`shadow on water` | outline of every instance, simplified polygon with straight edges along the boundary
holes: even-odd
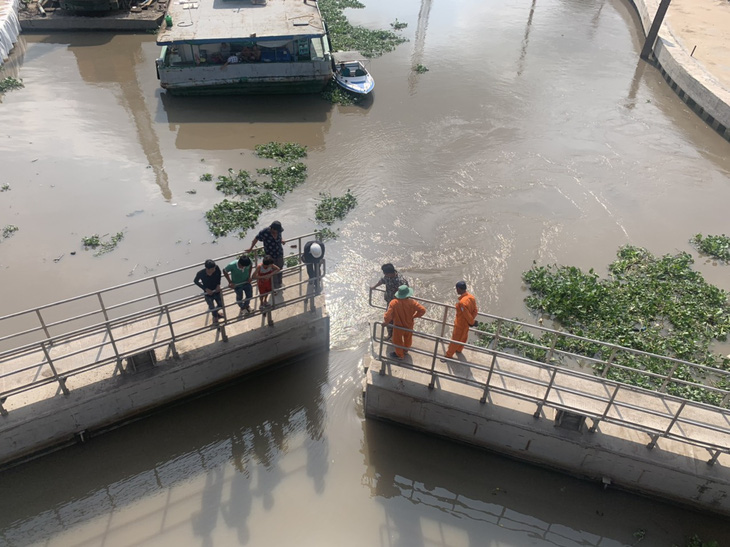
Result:
[[[257,95],[181,97],[162,91],[158,93],[160,100],[156,119],[157,123],[168,123],[171,131],[177,132],[176,147],[182,150],[230,150],[252,148],[257,144],[274,141],[298,142],[311,148],[320,148],[324,146],[325,136],[330,129],[332,105],[318,94],[291,96],[261,96]]]
[[[637,531],[645,530],[647,538],[641,545],[670,545],[676,538],[700,533],[705,538],[722,538],[724,525],[719,518],[612,489],[604,489],[598,484],[520,462],[492,453],[420,433],[392,424],[371,420],[363,422],[364,435],[363,450],[366,469],[361,481],[385,508],[386,519],[379,536],[394,539],[393,545],[425,546],[433,544],[424,520],[431,521],[430,529],[453,527],[455,522],[460,522],[461,544],[477,547],[486,544],[485,537],[497,544],[519,545],[536,544],[599,546],[636,544]],[[660,519],[646,518],[646,514],[663,515]]]
[[[193,507],[190,522],[194,536],[202,538],[202,545],[212,545],[213,532],[221,524],[235,530],[241,544],[246,543],[249,535],[247,521],[255,501],[269,511],[275,504],[274,490],[290,473],[305,472],[313,493],[322,493],[328,469],[328,440],[324,433],[325,403],[322,390],[327,381],[328,353],[322,353],[305,358],[240,382],[202,397],[173,406],[120,429],[3,473],[2,490],[6,502],[11,491],[14,502],[0,511],[0,545],[17,545],[38,542],[136,503],[153,504],[153,508],[135,519],[99,530],[94,543],[103,545],[110,535],[149,528],[158,533],[174,528],[165,517],[183,497],[187,507]],[[285,471],[278,463],[284,453],[300,450],[307,463],[302,469]]]

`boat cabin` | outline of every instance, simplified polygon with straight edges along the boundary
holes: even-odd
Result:
[[[170,4],[166,20],[158,34],[157,43],[163,47],[157,62],[157,71],[162,87],[176,94],[310,92],[320,91],[330,79],[332,74],[331,54],[324,24],[316,2],[311,1],[273,0],[253,2],[249,0],[210,0],[192,1],[183,0]]]

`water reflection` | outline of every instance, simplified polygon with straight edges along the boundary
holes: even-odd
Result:
[[[423,59],[430,12],[431,8],[432,0],[421,0],[421,3],[418,15],[416,31],[415,32],[414,47],[411,59],[411,69],[409,73],[408,84],[409,91],[411,95],[415,94],[415,89],[418,78],[418,73],[413,69],[422,64]]]
[[[240,544],[246,544],[249,536],[249,517],[253,507],[260,506],[268,512],[276,506],[278,484],[296,474],[306,476],[312,492],[322,493],[328,471],[328,441],[323,429],[325,410],[322,388],[327,379],[327,358],[326,353],[297,362],[211,395],[217,401],[214,406],[204,398],[184,404],[55,455],[5,472],[3,487],[17,493],[16,503],[0,512],[0,544],[17,545],[36,542],[71,531],[85,523],[94,533],[93,544],[100,544],[140,527],[161,535],[172,534],[177,525],[167,520],[169,514],[190,509],[189,526],[193,535],[202,539],[202,545],[213,545],[213,537],[224,526],[234,530]],[[303,460],[301,466],[284,469],[280,461],[287,453]],[[135,505],[140,507],[132,520],[123,517]],[[103,528],[94,524],[100,519],[105,521]]]
[[[475,547],[487,544],[525,545],[532,544],[599,546],[603,547],[632,544],[636,530],[644,529],[648,538],[645,544],[667,545],[667,538],[675,538],[701,530],[708,535],[720,534],[719,523],[702,515],[612,490],[605,490],[594,484],[421,434],[389,424],[370,421],[364,423],[363,454],[366,468],[361,481],[384,508],[387,518],[381,537],[389,538],[388,545],[467,545]],[[650,506],[655,513],[678,519],[672,524],[657,524],[642,517]],[[448,532],[443,543],[434,538],[437,529]],[[683,519],[692,521],[688,528],[683,528]],[[404,504],[414,508],[404,509]]]
[[[176,97],[162,91],[160,95],[160,110],[157,114],[158,122],[168,121],[170,131],[177,133],[176,148],[184,150],[192,149],[207,150],[231,150],[254,147],[254,145],[272,141],[296,142],[314,148],[322,147],[331,123],[332,104],[322,99],[319,94],[296,96],[233,96],[211,97]]]
[[[142,44],[146,41],[138,36],[101,33],[69,34],[47,36],[41,42],[53,44],[68,44],[68,49],[74,53],[79,69],[79,73],[86,82],[105,85],[113,84],[118,86],[121,92],[117,97],[120,104],[125,110],[134,124],[141,148],[149,165],[155,174],[155,179],[165,200],[170,201],[172,197],[167,173],[165,169],[163,156],[151,114],[145,101],[145,97],[136,70],[139,65],[143,65],[146,61],[142,53]],[[149,37],[150,42],[155,38]]]

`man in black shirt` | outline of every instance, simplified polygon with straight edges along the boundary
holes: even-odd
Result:
[[[213,260],[209,259],[205,261],[205,268],[199,271],[194,278],[194,283],[204,291],[205,300],[212,314],[214,324],[218,323],[220,318],[224,318],[223,309],[223,304],[221,292],[221,280],[222,274],[220,269]]]

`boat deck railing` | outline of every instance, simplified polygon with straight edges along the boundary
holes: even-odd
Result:
[[[661,437],[707,449],[710,454],[709,464],[715,464],[720,454],[730,454],[730,391],[712,385],[719,380],[728,380],[730,373],[702,365],[573,335],[565,332],[485,313],[478,313],[479,326],[469,330],[473,342],[466,343],[459,358],[446,359],[444,352],[449,343],[454,306],[416,297],[428,310],[425,316],[416,320],[417,330],[412,331],[414,343],[404,360],[392,355],[395,346],[386,337],[386,326],[382,321],[371,324],[372,356],[381,363],[380,374],[385,374],[394,368],[406,368],[422,374],[430,389],[437,389],[444,380],[468,385],[482,404],[487,403],[491,394],[498,394],[534,404],[534,418],[540,418],[546,408],[553,408],[559,416],[571,415],[592,421],[589,431],[596,432],[602,422],[641,432],[648,436],[648,448],[654,448]],[[647,363],[663,363],[664,373],[632,367],[622,363]],[[597,350],[588,356],[560,348],[574,346],[575,341]],[[716,405],[672,394],[669,390],[677,392],[689,390],[702,399],[717,401]],[[376,289],[370,292],[370,306],[385,309],[383,305],[374,302],[373,295],[380,296],[383,291]],[[630,378],[634,385],[612,378],[615,371],[618,378]],[[536,339],[548,339],[550,344],[534,343]],[[542,336],[521,337],[528,331]],[[652,385],[656,389],[647,389],[641,385]]]

